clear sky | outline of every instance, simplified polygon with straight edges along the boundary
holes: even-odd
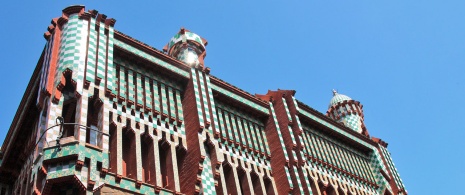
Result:
[[[209,40],[205,65],[212,68],[211,74],[251,93],[265,94],[267,90],[292,89],[297,91],[296,98],[325,114],[334,89],[359,101],[364,105],[365,123],[372,136],[379,137],[389,143],[388,149],[410,194],[456,194],[465,181],[465,122],[465,76],[465,1],[346,1],[327,3],[327,1],[305,0],[282,1],[272,0],[267,1],[214,1],[210,2],[190,1],[162,3],[130,1],[100,1],[96,2],[58,1],[54,2],[38,1],[6,1],[1,4],[0,20],[1,32],[0,57],[1,61],[0,82],[2,108],[0,112],[0,144],[5,137],[28,82],[45,44],[43,35],[52,18],[59,17],[63,8],[75,4],[85,4],[87,9],[95,9],[117,20],[114,28],[160,50],[182,26]]]

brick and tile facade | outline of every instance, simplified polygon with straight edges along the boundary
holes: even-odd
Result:
[[[360,103],[336,92],[326,116],[296,99],[294,90],[277,90],[262,94],[252,95],[210,74],[210,68],[205,66],[207,40],[185,29],[181,29],[164,48],[160,51],[114,29],[116,21],[95,10],[85,10],[85,6],[71,6],[64,9],[61,16],[52,20],[45,33],[46,44],[2,147],[0,155],[0,194],[227,194],[316,194],[320,195],[373,194],[407,194],[403,184],[387,149],[387,142],[370,136],[363,122],[363,111]]]

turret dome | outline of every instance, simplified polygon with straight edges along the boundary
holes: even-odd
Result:
[[[344,101],[345,100],[353,100],[349,97],[345,95],[341,94],[340,94],[335,90],[333,90],[333,96],[331,100],[330,101],[328,108],[332,107],[332,106]]]
[[[207,45],[207,41],[198,35],[186,29],[181,28],[181,30],[171,38],[170,42],[163,49],[171,56],[193,67],[202,66],[203,68],[204,59],[206,55],[206,50],[205,46]]]

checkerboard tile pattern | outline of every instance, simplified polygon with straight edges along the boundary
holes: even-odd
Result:
[[[213,171],[214,171],[211,166],[210,152],[208,150],[206,151],[207,155],[206,155],[202,165],[203,169],[201,175],[201,194],[210,195],[214,195],[216,194],[215,185],[215,180],[213,175]]]

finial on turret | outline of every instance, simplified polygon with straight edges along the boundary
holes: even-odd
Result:
[[[331,91],[333,92],[333,96],[335,96],[337,93],[338,92],[334,89]]]

